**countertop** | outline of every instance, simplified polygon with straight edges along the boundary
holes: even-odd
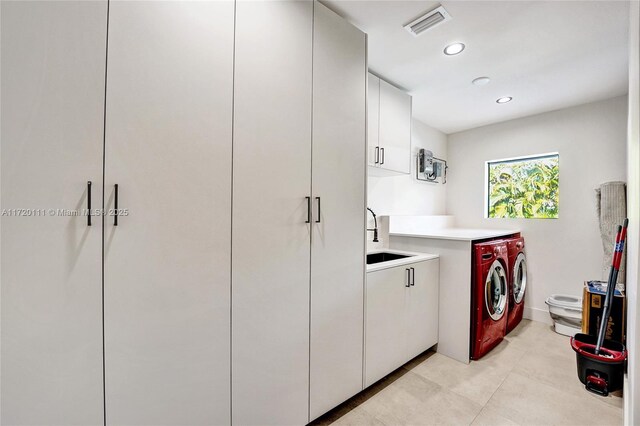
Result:
[[[497,237],[514,234],[520,232],[519,230],[511,229],[478,229],[456,228],[443,228],[439,229],[436,229],[406,233],[398,233],[390,232],[390,236],[401,236],[422,238],[441,239],[449,240],[470,241]]]
[[[383,252],[410,256],[410,257],[367,265],[366,270],[367,273],[390,268],[427,260],[436,259],[440,256],[436,254],[422,253],[388,249],[379,249],[377,250],[372,250],[367,252],[367,254],[371,254]]]

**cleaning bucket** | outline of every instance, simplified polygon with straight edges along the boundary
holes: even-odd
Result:
[[[577,367],[578,377],[587,390],[602,396],[607,396],[610,392],[621,389],[623,385],[623,378],[625,362],[627,357],[627,352],[625,346],[619,342],[608,340],[604,340],[602,347],[598,355],[594,354],[597,342],[597,337],[579,333],[570,339],[572,348],[576,353]]]
[[[612,391],[622,388],[625,362],[627,357],[627,351],[622,343],[605,339],[611,308],[611,300],[614,294],[616,284],[626,237],[628,219],[625,219],[624,224],[618,227],[613,256],[599,331],[597,337],[580,333],[576,334],[571,340],[572,349],[576,352],[578,377],[587,390],[603,396],[607,396]]]

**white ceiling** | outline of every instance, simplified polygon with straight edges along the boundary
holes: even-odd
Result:
[[[441,1],[453,19],[415,37],[402,27],[441,3],[432,1],[326,0],[325,4],[368,34],[370,70],[413,94],[413,117],[448,134],[484,125],[626,94],[628,82],[628,17],[629,3],[625,1]],[[444,47],[454,42],[466,43],[466,50],[458,56],[445,56],[442,52]],[[485,86],[473,86],[470,81],[479,76],[490,76],[491,82]],[[511,95],[514,101],[502,105],[496,104],[495,99]]]

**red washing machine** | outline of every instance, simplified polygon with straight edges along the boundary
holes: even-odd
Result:
[[[488,242],[474,244],[473,252],[474,254],[472,292],[471,358],[477,360],[483,356],[500,343],[505,335],[506,330],[508,306],[508,257],[507,244],[505,240],[497,240]]]
[[[525,244],[523,237],[518,236],[507,240],[508,258],[509,289],[508,312],[506,333],[510,332],[519,324],[523,317],[524,307],[524,299],[527,280],[527,272],[526,257],[524,252]]]

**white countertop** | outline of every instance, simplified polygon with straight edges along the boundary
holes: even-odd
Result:
[[[491,238],[514,234],[520,232],[519,230],[511,229],[477,229],[455,228],[443,228],[439,229],[434,229],[419,231],[398,233],[390,232],[390,236],[402,236],[423,238],[468,241]]]
[[[373,254],[383,252],[410,256],[409,257],[367,265],[366,271],[367,273],[390,268],[427,260],[436,259],[440,256],[436,254],[422,253],[388,249],[380,249],[376,250],[368,251],[367,254]]]

